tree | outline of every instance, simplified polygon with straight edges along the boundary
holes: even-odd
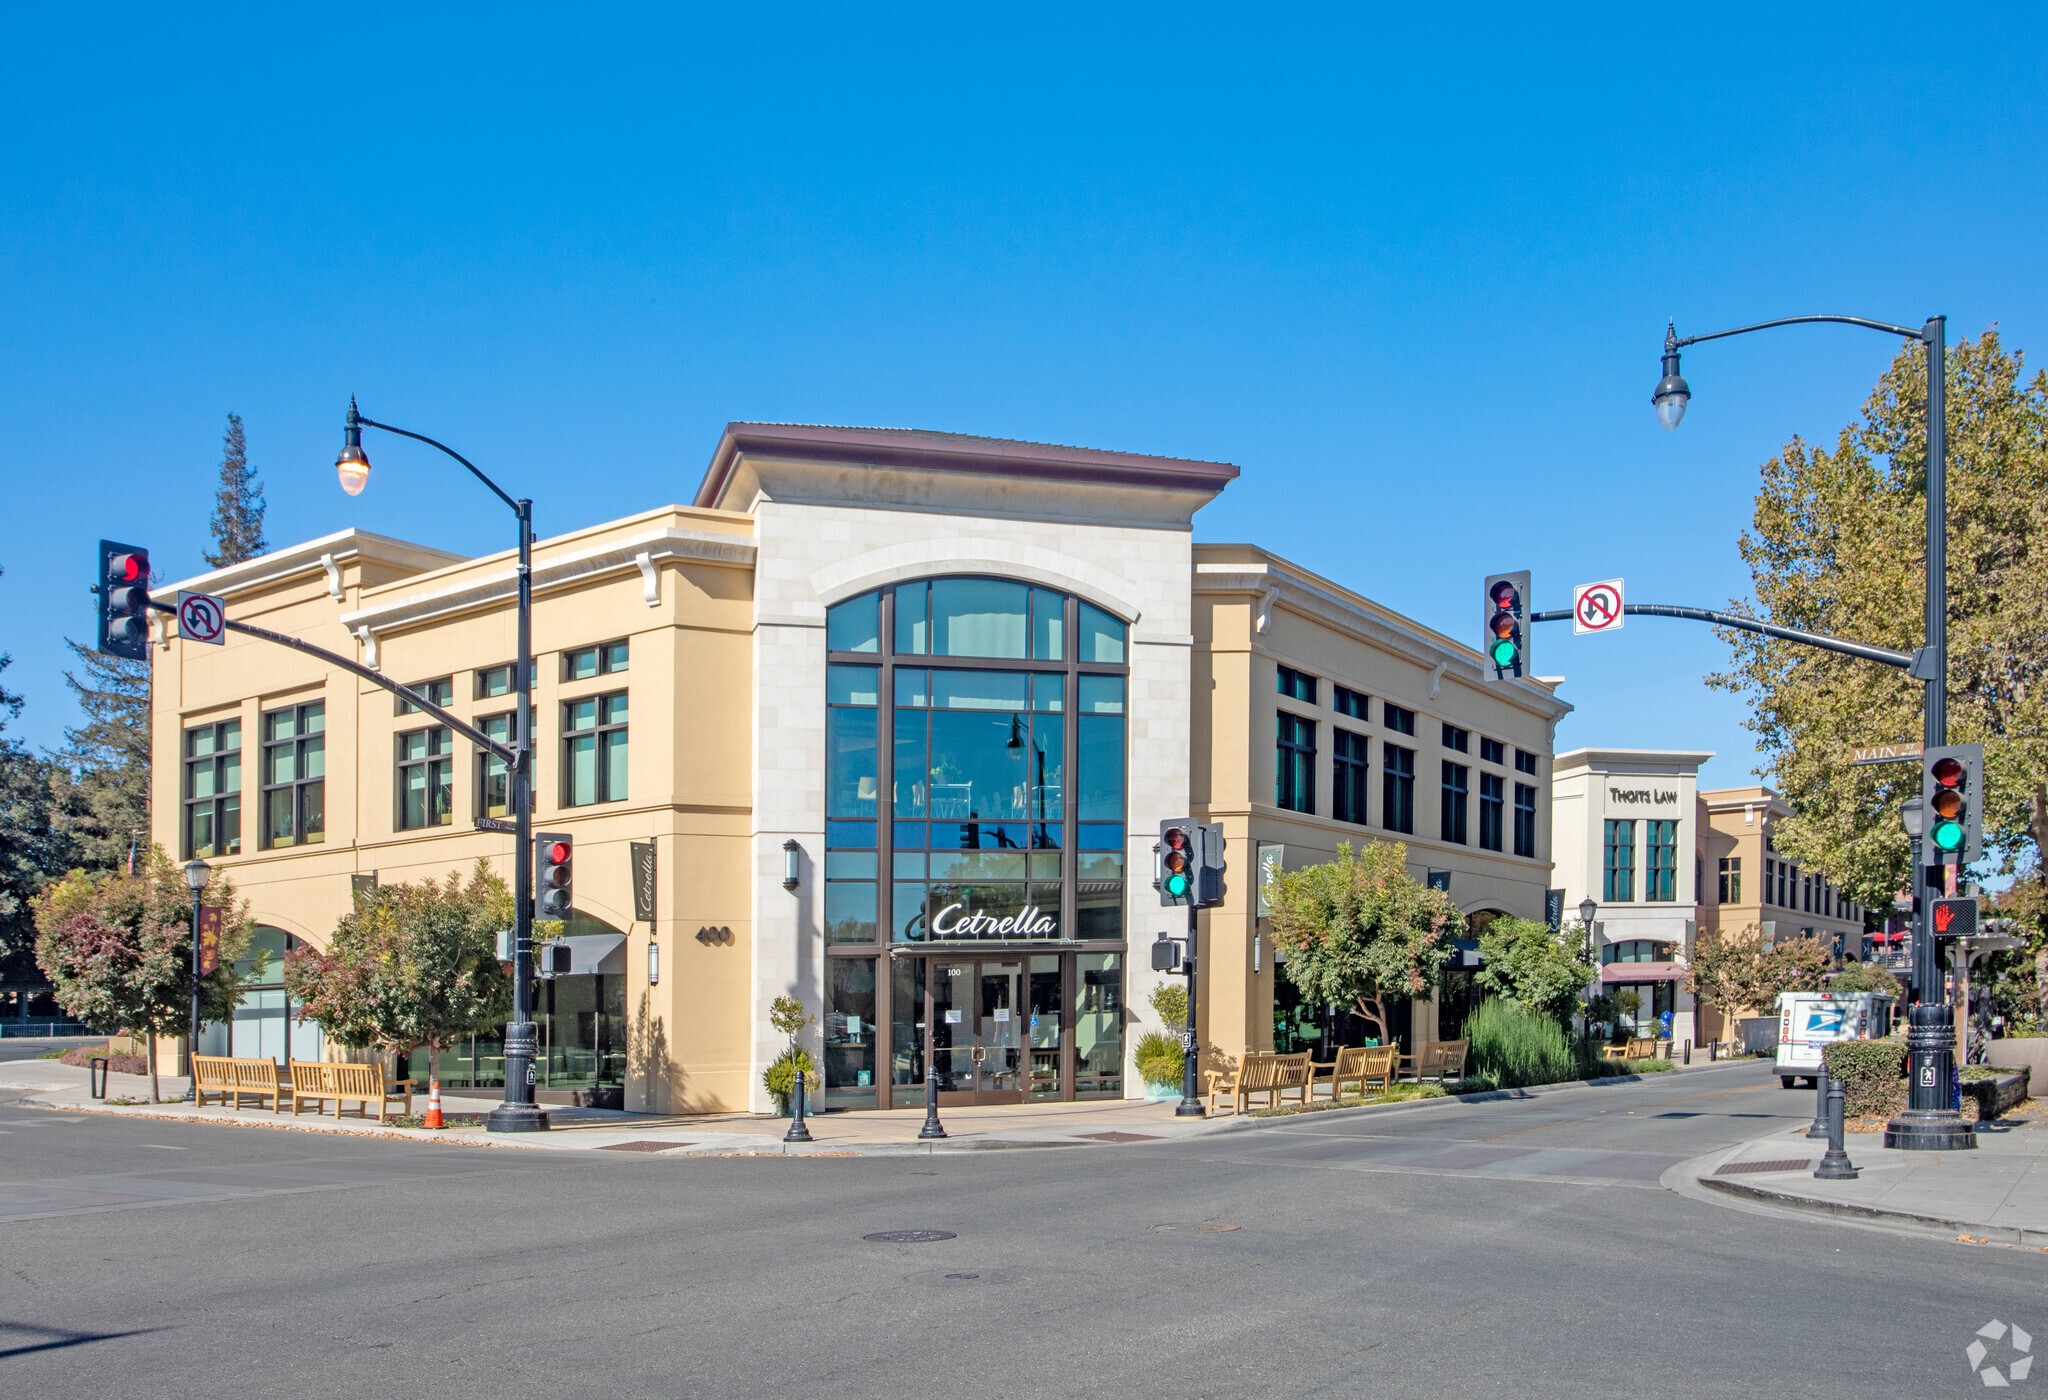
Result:
[[[1447,894],[1416,881],[1406,874],[1406,849],[1403,843],[1374,843],[1357,852],[1345,842],[1334,861],[1278,874],[1271,883],[1269,896],[1276,948],[1287,952],[1286,975],[1312,1004],[1349,1006],[1374,1027],[1381,1041],[1389,1039],[1387,997],[1425,997],[1438,983],[1464,921]]]
[[[382,886],[357,893],[354,908],[340,920],[325,951],[304,943],[285,957],[284,981],[290,996],[302,1004],[298,1020],[318,1022],[327,1038],[352,1049],[375,1049],[403,1056],[422,1046],[430,1049],[430,1086],[437,1095],[440,1052],[472,1034],[488,1031],[510,1013],[512,986],[497,960],[495,933],[512,925],[513,898],[505,882],[480,858],[466,881],[455,872],[442,881]]]
[[[1843,968],[1826,979],[1825,988],[1828,992],[1841,993],[1877,992],[1899,997],[1901,988],[1898,978],[1883,968],[1871,963],[1853,961],[1845,964]]]
[[[83,711],[84,723],[65,730],[67,745],[56,757],[64,770],[56,787],[54,821],[67,840],[76,844],[76,859],[88,870],[126,869],[132,852],[148,841],[151,751],[150,664],[102,654],[66,639],[85,672],[85,681],[69,670],[64,674]]]
[[[261,555],[268,548],[262,532],[266,505],[259,482],[248,464],[243,423],[238,414],[228,413],[215,507],[210,524],[216,548],[203,556],[210,567],[219,568]]]
[[[38,964],[54,985],[58,1002],[71,1017],[99,1029],[141,1032],[147,1036],[152,1102],[159,1100],[156,1036],[188,1031],[193,985],[191,894],[182,872],[159,847],[151,846],[138,874],[73,871],[43,891],[34,902]],[[225,909],[220,966],[199,980],[201,1020],[206,1024],[228,1020],[239,1003],[241,992],[232,964],[245,950],[253,924],[226,874],[213,872],[202,901]]]
[[[1738,932],[1702,933],[1695,941],[1689,961],[1687,991],[1732,1021],[1740,1010],[1771,1013],[1781,991],[1818,991],[1833,962],[1829,949],[1818,940],[1807,938],[1780,939],[1766,952],[1760,925],[1753,924]]]
[[[2032,846],[2037,876],[2048,836],[2048,635],[2038,622],[2039,599],[2048,595],[2048,376],[2024,377],[2022,355],[2003,350],[1995,330],[1951,349],[1947,371],[1949,739],[1986,744],[1985,838],[2010,872]],[[1860,422],[1842,430],[1832,451],[1795,439],[1764,467],[1752,525],[1740,544],[1753,578],[1757,616],[1909,652],[1924,641],[1924,352],[1916,345],[1903,349],[1866,403]],[[1797,812],[1774,832],[1783,854],[1830,873],[1855,899],[1882,908],[1908,881],[1909,850],[1899,819],[1900,803],[1920,787],[1914,765],[1848,766],[1853,746],[1921,735],[1922,686],[1897,669],[1771,639],[1723,632],[1734,652],[1733,665],[1708,683],[1744,694],[1776,784]]]
[[[65,869],[71,854],[70,844],[54,824],[52,783],[59,775],[54,765],[17,740],[3,736],[7,723],[19,715],[25,700],[0,683],[0,980],[14,980],[7,964],[32,953],[35,931],[30,901],[52,876]],[[11,656],[0,652],[0,673],[11,664]]]
[[[1554,933],[1547,923],[1511,917],[1493,919],[1480,933],[1479,944],[1485,966],[1475,979],[1498,995],[1566,1025],[1575,1013],[1580,993],[1592,983],[1598,970],[1584,955],[1584,937],[1565,931]]]
[[[770,1005],[770,1024],[788,1037],[788,1045],[763,1073],[763,1084],[778,1104],[778,1111],[786,1113],[795,1094],[795,1075],[800,1069],[805,1075],[806,1100],[821,1089],[816,1062],[798,1042],[803,1029],[816,1022],[801,1001],[793,996],[778,996]]]

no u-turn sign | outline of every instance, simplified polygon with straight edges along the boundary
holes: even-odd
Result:
[[[1616,579],[1574,586],[1573,618],[1575,634],[1594,633],[1620,629],[1623,625],[1623,579]]]

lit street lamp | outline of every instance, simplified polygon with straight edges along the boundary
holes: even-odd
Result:
[[[210,867],[204,860],[194,859],[186,864],[184,871],[192,897],[191,931],[192,945],[190,1021],[187,1048],[187,1069],[190,1081],[185,1100],[197,1103],[196,1055],[200,1021],[201,914],[203,892],[210,878]]]
[[[1822,323],[1851,325],[1921,343],[1925,348],[1926,380],[1925,433],[1925,645],[1916,652],[1907,674],[1923,682],[1923,745],[1929,750],[1946,744],[1946,476],[1945,317],[1931,317],[1918,329],[1850,316],[1823,314],[1783,318],[1705,335],[1678,337],[1670,325],[1663,345],[1662,372],[1652,399],[1660,424],[1674,430],[1684,418],[1691,390],[1679,371],[1681,349],[1697,343],[1789,325]],[[1917,1000],[1910,1013],[1909,1048],[1911,1058],[1909,1107],[1887,1125],[1885,1146],[1913,1150],[1951,1150],[1975,1147],[1974,1136],[1952,1107],[1949,1092],[1954,1034],[1941,1004],[1943,979],[1934,937],[1924,937],[1915,913],[1914,978]],[[1915,844],[1913,887],[1915,911],[1920,907],[1923,877]]]
[[[511,778],[515,835],[513,1021],[507,1026],[504,1047],[504,1099],[486,1120],[489,1132],[545,1131],[549,1128],[548,1115],[534,1103],[534,1063],[539,1041],[532,1016],[534,966],[532,933],[533,911],[532,762],[531,547],[533,540],[530,499],[514,499],[459,453],[432,438],[360,416],[353,396],[345,419],[345,442],[335,462],[341,488],[350,496],[360,495],[368,483],[371,465],[361,446],[361,427],[378,428],[432,446],[460,463],[516,514],[518,529],[517,599],[517,650],[514,679],[516,711]]]

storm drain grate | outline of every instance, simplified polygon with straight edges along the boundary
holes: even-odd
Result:
[[[1749,1173],[1790,1171],[1811,1169],[1814,1164],[1814,1158],[1778,1159],[1729,1163],[1718,1168],[1714,1174],[1718,1176]]]
[[[640,1152],[658,1152],[694,1145],[687,1142],[658,1141],[654,1140],[640,1140],[622,1143],[603,1145],[596,1150]]]
[[[1096,1133],[1084,1134],[1079,1136],[1093,1140],[1114,1143],[1123,1143],[1162,1140],[1155,1135],[1139,1134],[1121,1131],[1108,1131]]]
[[[898,1230],[872,1233],[863,1236],[864,1241],[888,1243],[923,1243],[938,1242],[956,1238],[955,1233],[941,1230]]]

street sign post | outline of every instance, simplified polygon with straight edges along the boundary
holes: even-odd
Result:
[[[1575,586],[1572,612],[1575,635],[1620,630],[1624,624],[1624,579],[1614,579]]]
[[[226,619],[224,597],[180,590],[177,600],[177,618],[181,639],[224,646]]]

